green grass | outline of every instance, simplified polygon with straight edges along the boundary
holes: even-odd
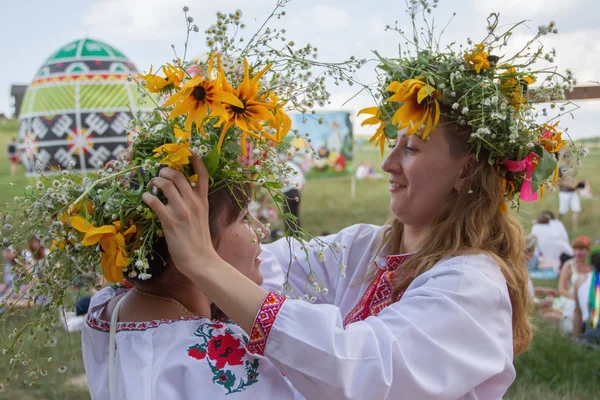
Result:
[[[555,328],[536,318],[536,334],[529,350],[516,358],[517,379],[505,398],[509,399],[548,400],[571,399],[575,400],[592,399],[600,387],[600,364],[597,360],[599,353],[572,344],[570,340],[560,335]],[[352,177],[312,180],[308,182],[302,195],[301,212],[302,224],[311,234],[319,234],[325,231],[334,232],[352,224],[364,222],[382,225],[389,216],[387,178],[379,180],[364,180],[356,182],[355,197],[351,196]],[[0,395],[0,399],[89,399],[87,388],[80,383],[84,372],[79,353],[80,339],[78,333],[70,336],[65,333],[59,339],[56,347],[45,350],[41,357],[54,357],[48,376],[33,389],[24,385],[22,373],[13,379],[10,392]],[[564,221],[572,237],[579,235],[596,236],[600,227],[600,199],[583,200],[583,209],[578,230],[572,231],[570,217]],[[18,177],[10,178],[8,159],[0,156],[0,204],[11,201],[28,182],[20,168]],[[558,210],[557,193],[548,193],[544,203],[523,204],[517,216],[528,230],[532,221],[543,209]],[[580,170],[580,177],[589,180],[600,196],[600,174],[595,173],[600,167],[600,149],[594,147]],[[355,158],[355,165],[363,161],[379,166],[382,159],[374,148],[365,145]],[[5,150],[10,138],[16,134],[17,127],[13,121],[3,125],[0,120],[0,148]],[[5,376],[8,370],[8,361],[0,355],[0,376]],[[56,369],[65,362],[69,368],[65,374],[59,374]],[[536,281],[535,285],[556,286],[556,281]],[[78,356],[76,360],[71,360],[65,355],[70,352]],[[12,321],[13,326],[17,326],[20,321]],[[3,330],[11,330],[10,325]]]

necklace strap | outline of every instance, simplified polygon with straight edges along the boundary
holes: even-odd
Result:
[[[149,297],[157,298],[158,299],[169,302],[176,305],[182,310],[190,316],[194,316],[196,315],[178,301],[170,297],[167,297],[156,295],[142,291],[138,290],[138,289],[134,287],[130,290],[132,291],[139,294]]]

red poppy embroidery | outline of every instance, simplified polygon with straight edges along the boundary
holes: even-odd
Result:
[[[216,367],[220,369],[223,368],[227,364],[233,366],[242,364],[242,359],[247,351],[244,347],[240,347],[241,341],[227,333],[213,337],[208,344],[207,351],[209,358],[216,361]]]
[[[197,346],[193,346],[188,349],[188,355],[192,358],[199,360],[201,360],[205,358],[207,354],[206,352],[201,350],[199,345],[195,345]]]
[[[194,334],[202,341],[192,346],[187,349],[188,356],[197,360],[205,360],[213,374],[212,382],[223,387],[227,394],[242,392],[252,385],[258,382],[259,372],[259,359],[247,353],[245,345],[249,340],[245,335],[236,333],[219,322],[201,324]]]

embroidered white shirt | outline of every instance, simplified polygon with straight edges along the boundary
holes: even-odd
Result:
[[[308,399],[453,399],[500,399],[514,380],[511,304],[505,280],[496,261],[486,254],[464,255],[443,260],[413,281],[399,301],[383,309],[378,316],[372,316],[344,327],[343,320],[357,303],[369,285],[368,274],[373,259],[379,267],[385,265],[385,257],[375,257],[384,227],[360,224],[350,227],[324,239],[342,245],[339,253],[328,251],[320,259],[317,246],[310,249],[307,263],[305,254],[297,242],[293,248],[289,282],[297,295],[304,292],[310,267],[329,289],[326,293],[308,291],[317,298],[316,305],[300,300],[285,300],[277,311],[266,341],[264,353],[286,376],[298,391]],[[262,270],[282,269],[286,271],[290,262],[290,253],[287,242],[281,241],[263,246]],[[346,266],[344,279],[340,275],[340,263]],[[279,289],[274,284],[269,290]]]
[[[184,319],[127,323],[119,322],[117,335],[116,370],[118,399],[178,400],[200,399],[295,399],[295,394],[287,380],[267,358],[248,353],[246,349],[247,336],[237,325],[215,321],[202,317]],[[83,359],[92,400],[105,400],[109,398],[108,374],[108,350],[110,322],[100,320],[99,316],[109,300],[128,289],[108,287],[96,294],[92,299],[82,336]]]

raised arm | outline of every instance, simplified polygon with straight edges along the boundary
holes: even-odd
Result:
[[[398,396],[409,399],[458,399],[490,378],[502,374],[501,379],[509,384],[514,378],[512,362],[511,309],[506,287],[501,276],[492,278],[479,271],[490,267],[484,260],[482,268],[457,261],[440,265],[416,279],[400,301],[388,307],[378,316],[343,327],[341,314],[337,307],[283,299],[270,294],[258,315],[250,341],[249,348],[265,355],[284,373],[302,395],[312,399],[383,399]],[[486,394],[491,398],[502,398],[503,392]],[[452,314],[453,318],[433,317]]]

